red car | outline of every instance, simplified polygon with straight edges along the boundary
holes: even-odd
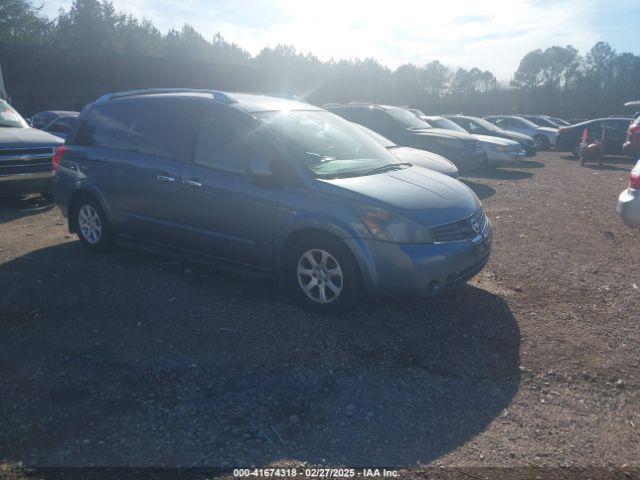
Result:
[[[640,112],[633,115],[633,119],[627,131],[627,137],[623,147],[624,153],[631,156],[635,156],[640,154]],[[640,111],[640,101],[626,102],[625,107],[635,107]]]
[[[627,131],[627,139],[623,145],[623,149],[624,153],[631,156],[635,156],[640,154],[640,116],[638,116],[630,125]]]

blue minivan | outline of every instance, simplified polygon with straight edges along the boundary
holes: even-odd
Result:
[[[223,267],[275,275],[302,303],[322,312],[342,311],[352,306],[364,295],[410,294],[431,295],[464,282],[476,275],[490,259],[492,228],[476,195],[464,184],[445,175],[402,162],[357,127],[330,112],[305,103],[266,96],[183,89],[154,89],[105,95],[84,109],[64,145],[55,152],[52,190],[55,201],[69,221],[69,230],[78,234],[81,242],[91,251],[104,252],[116,243],[206,262]]]

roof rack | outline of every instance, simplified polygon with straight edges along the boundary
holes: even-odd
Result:
[[[96,103],[100,103],[115,99],[136,96],[171,93],[199,93],[210,94],[214,100],[227,104],[236,103],[238,102],[225,93],[217,90],[198,89],[178,88],[152,88],[150,89],[141,89],[110,93],[101,96]]]

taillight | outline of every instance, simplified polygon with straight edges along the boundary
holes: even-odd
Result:
[[[640,136],[640,125],[636,124],[632,124],[628,129],[627,135],[627,139],[631,141],[632,140],[636,137]]]
[[[640,191],[640,173],[637,174],[632,171],[629,180],[629,188],[635,189],[639,189]]]
[[[52,166],[54,173],[58,168],[61,160],[68,149],[69,148],[64,145],[57,147],[54,155],[52,159]]]

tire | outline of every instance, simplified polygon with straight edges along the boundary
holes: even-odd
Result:
[[[579,158],[580,157],[581,149],[581,142],[577,142],[579,143],[576,143],[572,150],[572,153],[575,158]]]
[[[360,272],[356,262],[348,248],[341,242],[333,237],[322,235],[311,235],[302,238],[295,243],[288,254],[285,261],[285,279],[287,288],[297,302],[308,308],[324,314],[342,313],[350,310],[357,304],[362,295],[362,284]]]
[[[114,246],[114,237],[112,229],[108,219],[103,209],[95,198],[89,195],[83,195],[74,201],[72,212],[75,229],[82,244],[89,250],[96,253],[100,253],[108,251]]]
[[[534,137],[534,139],[537,145],[538,149],[544,151],[549,150],[549,146],[550,147],[548,138],[542,135],[538,135]]]

